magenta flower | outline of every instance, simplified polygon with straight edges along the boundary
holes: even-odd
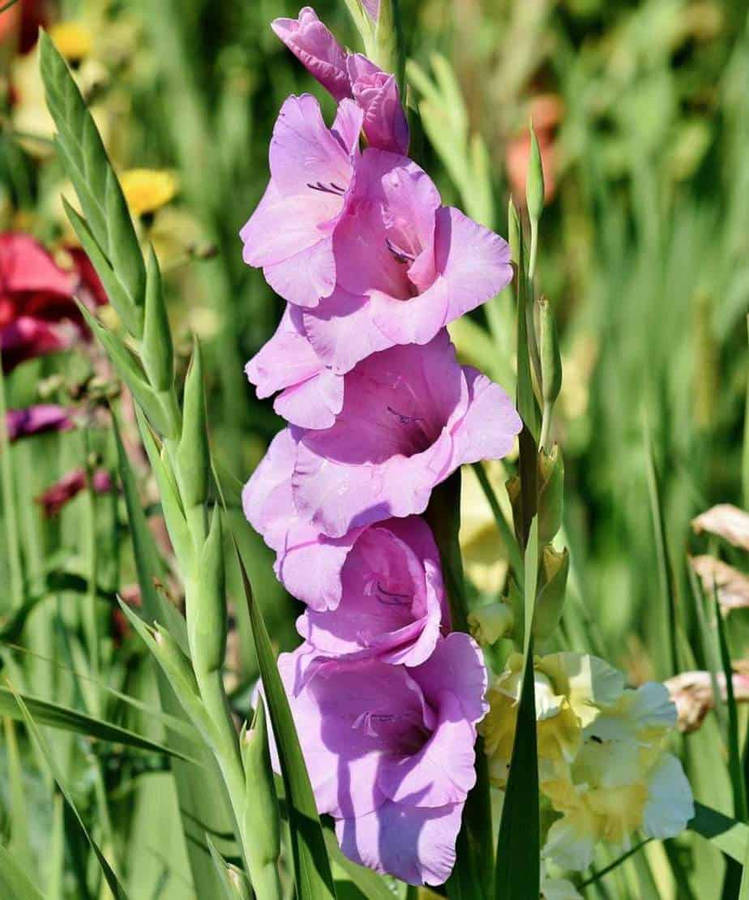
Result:
[[[336,281],[336,265],[333,253],[333,232],[345,209],[361,129],[362,113],[351,100],[341,101],[332,129],[326,128],[317,99],[306,94],[287,98],[275,124],[269,155],[271,178],[260,204],[240,232],[244,245],[243,259],[251,266],[262,267],[266,280],[279,295],[300,306],[314,306],[334,289]]]
[[[0,233],[0,348],[3,371],[8,372],[26,360],[69,348],[83,331],[82,320],[73,298],[77,280],[75,274],[64,271],[54,261],[44,247],[28,234],[14,232]]]
[[[44,491],[36,500],[43,508],[45,517],[51,518],[59,514],[63,507],[82,491],[86,486],[86,474],[82,467],[71,471]],[[109,472],[104,469],[97,469],[91,475],[91,488],[97,495],[111,492],[113,488],[112,480]]]
[[[440,640],[427,662],[414,668],[390,665],[378,660],[321,659],[307,644],[279,658],[279,667],[288,695],[320,813],[330,813],[336,820],[336,832],[344,854],[355,861],[413,884],[441,884],[449,875],[455,860],[455,845],[465,799],[475,781],[474,750],[477,723],[485,714],[486,674],[479,649],[470,637],[456,632]]]
[[[274,410],[289,422],[304,428],[326,428],[332,425],[343,404],[343,379],[322,362],[303,333],[298,307],[288,304],[276,332],[247,364],[245,369],[248,379],[256,386],[258,398],[264,398],[281,391],[274,403]]]
[[[70,410],[62,406],[51,404],[40,404],[22,409],[8,410],[6,417],[6,427],[9,441],[13,442],[21,438],[52,431],[58,432],[68,430],[74,427]]]
[[[408,151],[409,131],[395,76],[384,72],[372,62],[360,54],[348,54],[340,45],[310,7],[303,7],[297,19],[280,18],[271,23],[274,32],[317,80],[338,101],[352,97],[363,112],[362,128],[370,146],[403,154]],[[366,11],[374,20],[379,13],[379,0],[369,0]]]
[[[460,367],[446,332],[442,331],[424,347],[413,345],[393,347],[362,360],[344,379],[344,404],[332,427],[322,430],[290,429],[296,446],[292,482],[293,503],[297,513],[329,537],[342,537],[353,528],[394,517],[418,514],[425,510],[432,490],[460,465],[486,458],[500,458],[508,453],[522,424],[506,392],[472,367]]]
[[[322,362],[341,374],[372,353],[396,344],[427,343],[443,326],[495,296],[511,279],[510,251],[506,241],[453,208],[441,206],[439,193],[425,172],[405,157],[368,149],[358,162],[348,210],[335,232],[334,245],[338,287],[314,309],[300,311],[299,324]]]

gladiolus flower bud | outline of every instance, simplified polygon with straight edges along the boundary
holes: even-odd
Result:
[[[470,612],[468,616],[468,622],[470,633],[481,646],[490,646],[502,637],[510,636],[514,623],[514,617],[511,608],[503,602],[496,602],[478,608]]]
[[[555,551],[551,546],[547,546],[542,551],[539,576],[539,589],[536,602],[534,618],[534,636],[537,640],[542,641],[550,637],[557,627],[563,610],[569,565],[569,554],[566,548],[561,552]]]
[[[543,401],[547,404],[554,404],[559,394],[562,383],[562,367],[556,326],[549,302],[546,298],[542,297],[538,300],[539,322],[539,344],[541,368],[542,392]]]
[[[542,214],[544,203],[544,178],[539,145],[532,125],[530,131],[530,150],[526,180],[526,204],[531,221],[539,222]]]

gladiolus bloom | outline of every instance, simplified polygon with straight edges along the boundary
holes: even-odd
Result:
[[[336,266],[333,254],[333,232],[344,211],[353,174],[353,162],[357,152],[362,113],[352,101],[341,101],[332,129],[326,128],[317,99],[307,94],[288,98],[284,104],[275,125],[269,153],[271,179],[260,204],[240,232],[244,245],[243,261],[252,266],[262,267],[266,280],[279,295],[300,306],[314,306],[335,288]]]
[[[320,813],[329,813],[336,819],[336,832],[344,854],[355,861],[413,884],[440,884],[448,878],[455,859],[455,844],[465,798],[475,782],[474,755],[476,724],[485,714],[486,673],[479,649],[467,634],[454,633],[440,640],[427,662],[411,669],[374,660],[321,659],[307,644],[278,659]]]
[[[86,488],[86,472],[80,467],[68,473],[57,482],[49,487],[36,499],[42,506],[46,517],[51,518],[59,514],[63,507],[82,491]],[[111,477],[108,471],[104,469],[98,469],[91,475],[91,487],[96,494],[109,493],[113,488]]]
[[[291,430],[297,445],[292,482],[293,500],[298,513],[330,537],[341,537],[353,528],[389,518],[418,514],[426,509],[432,489],[462,464],[486,458],[500,458],[509,452],[522,423],[506,393],[474,368],[460,366],[446,332],[442,332],[425,346],[405,345],[371,355],[344,377],[344,404],[332,427],[322,430]]]

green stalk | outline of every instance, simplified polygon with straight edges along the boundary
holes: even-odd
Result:
[[[4,518],[4,527],[6,539],[10,582],[10,591],[11,609],[20,606],[24,600],[23,574],[18,529],[18,518],[12,464],[10,456],[10,445],[7,427],[7,410],[5,388],[5,377],[2,371],[2,358],[0,355],[0,479],[2,486]]]

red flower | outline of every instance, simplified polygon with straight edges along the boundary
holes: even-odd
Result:
[[[4,372],[9,372],[25,360],[67,349],[78,339],[89,335],[75,300],[76,291],[81,301],[94,306],[106,301],[106,295],[85,254],[76,248],[71,254],[75,267],[71,272],[58,266],[44,247],[28,234],[8,232],[0,235],[0,347]]]

